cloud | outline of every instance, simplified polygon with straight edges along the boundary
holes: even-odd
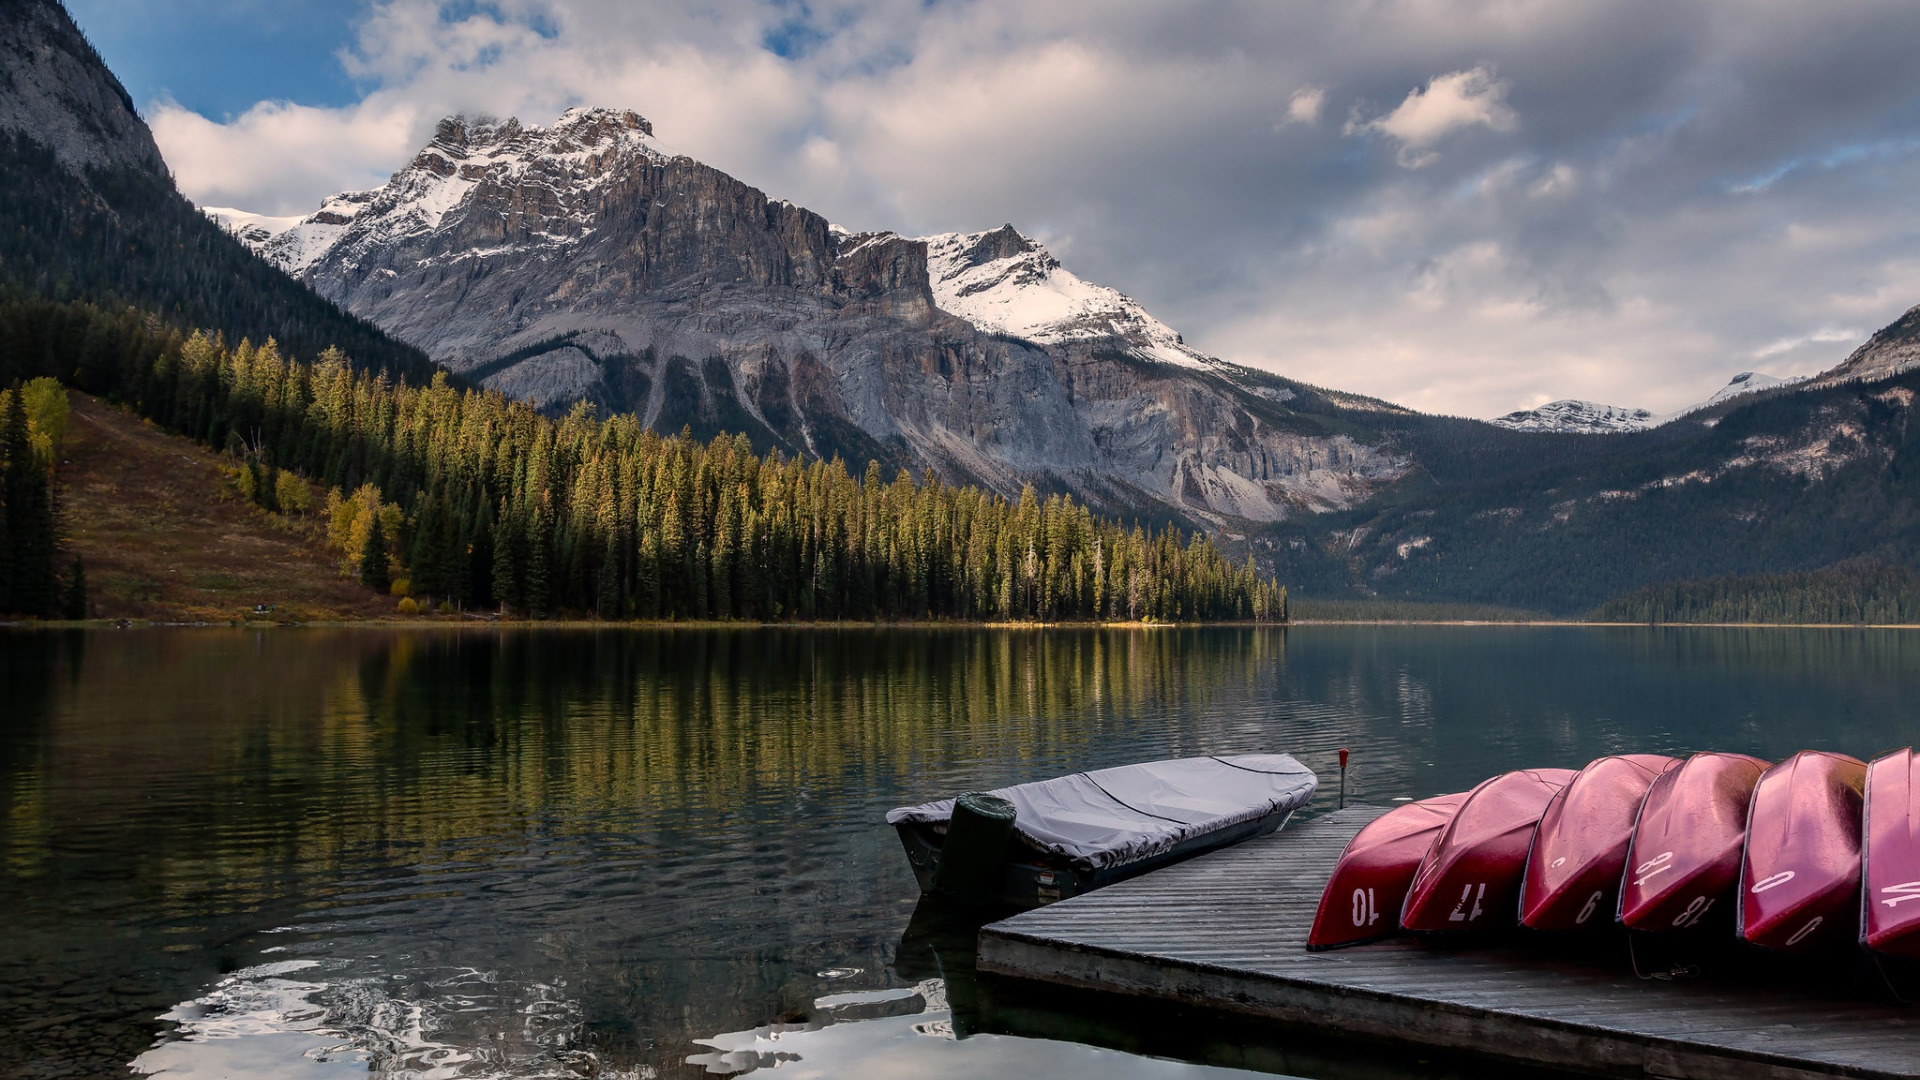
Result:
[[[1276,127],[1282,127],[1293,124],[1313,125],[1317,123],[1327,96],[1325,89],[1316,87],[1304,87],[1291,94],[1285,116]]]
[[[202,205],[229,205],[269,214],[305,213],[315,209],[321,194],[376,186],[418,150],[420,129],[434,119],[405,99],[382,98],[341,109],[314,108],[285,102],[263,102],[225,122],[215,122],[169,101],[148,108],[150,124],[182,191]]]
[[[1206,351],[1303,379],[1448,412],[1491,416],[1543,400],[1574,397],[1666,410],[1701,399],[1741,369],[1791,375],[1839,362],[1855,343],[1829,339],[1835,328],[1876,328],[1920,300],[1920,205],[1901,193],[1920,189],[1920,72],[1903,53],[1920,35],[1920,6],[1900,0],[1853,0],[1818,10],[1784,0],[1384,0],[1357,6],[1345,0],[1107,0],[1092,20],[1082,5],[1019,0],[926,4],[919,0],[717,0],[697,6],[654,0],[378,0],[360,12],[340,61],[362,96],[339,109],[269,99],[230,117],[206,117],[161,101],[147,106],[160,144],[189,198],[275,214],[311,210],[325,194],[375,183],[407,161],[443,114],[465,110],[546,122],[573,104],[629,106],[652,119],[661,142],[852,227],[927,232],[1014,224],[1053,243],[1075,273],[1125,289]],[[1377,140],[1394,154],[1367,153],[1356,138]]]
[[[1505,103],[1508,85],[1496,78],[1489,66],[1483,65],[1435,77],[1424,87],[1410,91],[1404,101],[1390,113],[1367,122],[1349,121],[1347,133],[1376,132],[1400,142],[1397,159],[1404,168],[1420,168],[1439,159],[1431,148],[1442,139],[1463,129],[1478,126],[1501,132],[1512,131],[1518,123],[1514,113]]]

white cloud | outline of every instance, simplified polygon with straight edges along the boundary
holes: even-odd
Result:
[[[1371,131],[1391,137],[1401,143],[1397,160],[1406,168],[1420,168],[1439,159],[1432,147],[1446,136],[1465,128],[1479,126],[1502,132],[1514,130],[1518,122],[1512,109],[1505,104],[1508,84],[1496,78],[1488,65],[1482,65],[1433,77],[1424,88],[1415,88],[1394,111],[1373,120],[1349,125],[1350,132]]]
[[[1820,328],[1808,333],[1771,342],[1753,351],[1750,355],[1757,360],[1765,360],[1792,353],[1808,345],[1835,345],[1861,342],[1870,334],[1870,330],[1854,328]]]
[[[167,101],[148,109],[150,124],[181,189],[201,205],[228,205],[271,215],[312,212],[323,194],[375,186],[406,161],[418,147],[420,130],[435,119],[404,99],[382,97],[344,109],[322,109],[281,102],[263,102],[221,124]]]
[[[1327,96],[1325,89],[1317,87],[1303,87],[1291,95],[1285,116],[1276,127],[1298,124],[1312,125],[1317,124]]]

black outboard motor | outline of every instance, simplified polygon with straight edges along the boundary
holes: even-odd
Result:
[[[1011,801],[996,795],[975,792],[960,795],[956,800],[944,842],[932,878],[932,885],[937,892],[961,903],[979,904],[991,902],[999,895],[1005,871],[1003,864],[1006,848],[1013,834],[1017,809]]]

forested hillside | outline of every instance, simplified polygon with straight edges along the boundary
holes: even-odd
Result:
[[[0,391],[0,611],[49,616],[61,613],[72,578],[64,589],[59,573],[52,476],[54,450],[63,432],[66,416],[65,395],[51,380],[39,379]],[[83,604],[84,582],[74,592],[73,604]]]
[[[1597,621],[1659,623],[1920,624],[1920,575],[1910,569],[1869,562],[1853,562],[1815,571],[1737,576],[1663,584],[1639,590],[1601,605],[1590,616]]]
[[[1585,612],[1612,597],[1661,582],[1812,570],[1863,557],[1891,566],[1920,566],[1920,426],[1911,423],[1920,371],[1875,382],[1769,392],[1641,434],[1574,437],[1586,453],[1570,453],[1563,441],[1547,441],[1510,456],[1508,467],[1477,476],[1478,446],[1425,445],[1417,454],[1430,470],[1363,508],[1285,523],[1258,539],[1282,577],[1308,595],[1479,602],[1571,614]],[[1435,427],[1428,444],[1457,433]]]
[[[310,364],[283,356],[274,344],[226,346],[217,336],[183,334],[132,310],[115,315],[88,305],[17,301],[0,306],[0,382],[43,374],[49,364],[75,387],[122,402],[161,425],[232,454],[244,468],[240,486],[269,508],[280,498],[279,469],[295,470],[332,490],[326,508],[345,567],[376,589],[405,574],[413,592],[452,607],[501,607],[532,617],[590,613],[605,617],[803,619],[891,618],[1204,620],[1285,618],[1285,593],[1247,565],[1232,565],[1208,537],[1123,528],[1060,496],[1007,501],[986,492],[869,471],[857,479],[840,463],[757,456],[743,437],[698,441],[647,432],[628,414],[598,421],[584,405],[558,421],[495,393],[458,389],[442,375],[423,387],[352,369],[336,349]]]
[[[370,367],[424,382],[432,370],[421,352],[348,315],[254,255],[179,194],[154,141],[126,92],[59,4],[42,0],[14,0],[0,5],[0,31],[8,47],[0,79],[0,267],[0,297],[33,297],[136,306],[180,327],[207,326],[260,341],[272,336],[297,353],[312,354],[332,345]]]
[[[0,295],[138,306],[179,327],[212,326],[260,340],[272,337],[304,355],[335,345],[366,366],[423,382],[434,368],[419,351],[392,339],[372,325],[347,314],[255,256],[181,197],[168,177],[126,168],[92,170],[84,183],[62,168],[49,147],[21,136],[0,131],[0,270]]]

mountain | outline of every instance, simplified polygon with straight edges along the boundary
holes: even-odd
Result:
[[[629,111],[575,108],[550,126],[450,116],[418,154],[380,189],[336,195],[296,224],[215,212],[261,253],[327,297],[469,378],[558,412],[581,400],[637,415],[654,430],[747,433],[759,447],[915,469],[1013,494],[1024,485],[1071,492],[1101,510],[1231,524],[1354,505],[1414,467],[1367,419],[1399,410],[1382,402],[1324,391],[1206,357],[1122,293],[1073,276],[1043,247],[1012,228],[923,238],[850,230],[659,145],[647,120]]]
[[[1221,367],[1221,362],[1187,346],[1180,335],[1116,289],[1086,282],[1065,269],[1050,252],[1008,225],[990,232],[942,234],[919,239],[926,245],[930,286],[936,306],[961,317],[980,329],[1044,345],[1064,346],[1120,340],[1135,355],[1173,365],[1198,368]]]
[[[358,362],[424,380],[432,371],[424,355],[348,315],[267,264],[201,214],[178,193],[153,138],[127,94],[60,5],[50,0],[3,0],[0,14],[0,188],[0,300],[84,300],[108,306],[135,305],[182,326],[218,327],[231,337],[276,338],[291,352],[310,355],[337,344]],[[0,378],[38,373],[45,357],[0,357]]]
[[[1728,384],[1705,400],[1664,415],[1659,415],[1643,409],[1607,405],[1572,399],[1557,401],[1529,410],[1517,411],[1486,421],[1491,424],[1515,430],[1560,432],[1583,434],[1614,434],[1646,430],[1701,411],[1711,409],[1743,395],[1790,385],[1806,380],[1804,376],[1782,378],[1755,372],[1742,372],[1731,379]]]
[[[1870,381],[1904,373],[1920,365],[1920,305],[1908,310],[1898,319],[1874,334],[1842,363],[1815,378],[1813,386],[1832,386],[1854,381]]]
[[[1486,422],[1513,430],[1542,431],[1587,434],[1609,434],[1644,430],[1656,424],[1659,418],[1648,410],[1608,405],[1573,399],[1555,401],[1529,410],[1513,412]]]
[[[1912,409],[1920,393],[1920,368],[1886,378],[1833,380],[1830,373],[1775,393],[1743,395],[1644,431],[1570,440],[1595,446],[1595,451],[1501,474],[1469,467],[1433,472],[1438,456],[1402,431],[1391,436],[1428,464],[1431,484],[1399,486],[1364,506],[1275,525],[1255,541],[1301,594],[1476,602],[1568,613],[1586,612],[1607,599],[1654,584],[1744,575],[1808,572],[1856,560],[1891,567],[1920,567],[1920,428]]]

